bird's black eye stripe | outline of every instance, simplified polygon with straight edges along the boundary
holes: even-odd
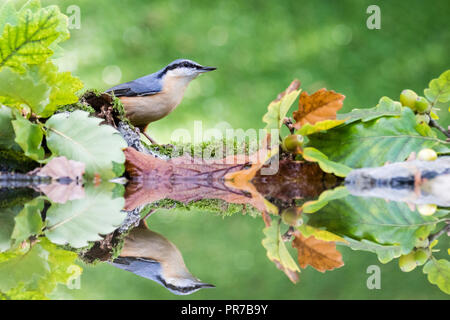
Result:
[[[183,62],[177,63],[166,67],[166,71],[167,71],[182,67],[190,68],[194,68],[199,69],[202,67],[200,66],[187,61],[185,61]]]

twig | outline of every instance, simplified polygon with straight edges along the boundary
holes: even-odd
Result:
[[[441,126],[440,125],[438,122],[433,119],[430,119],[430,123],[429,121],[430,126],[435,128],[442,132],[447,138],[450,138],[450,130],[447,130]]]
[[[291,134],[294,134],[295,129],[293,125],[293,122],[291,118],[285,117],[283,120],[283,124],[285,124],[289,130]]]
[[[285,242],[290,241],[291,237],[292,239],[292,235],[293,235],[295,230],[294,229],[291,225],[288,230],[282,235],[282,240]]]
[[[435,240],[441,236],[442,234],[450,232],[450,224],[447,224],[446,226],[436,233],[435,234],[431,234],[428,239],[430,244]],[[448,220],[447,223],[449,223]]]

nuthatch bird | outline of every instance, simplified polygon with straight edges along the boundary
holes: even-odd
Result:
[[[112,265],[131,272],[154,281],[160,284],[175,294],[180,295],[185,295],[193,293],[203,288],[211,288],[216,286],[202,282],[190,273],[185,264],[182,256],[177,247],[163,236],[150,230],[141,222],[140,226],[132,230],[125,239],[123,248],[118,258],[113,261]]]
[[[182,99],[186,88],[190,81],[196,78],[199,74],[215,70],[215,67],[205,67],[193,61],[185,59],[177,59],[162,69],[154,73],[123,84],[118,85],[107,90],[108,93],[112,93],[121,100],[126,112],[126,116],[135,127],[139,128],[142,133],[153,142],[151,138],[144,133],[149,123],[156,121],[166,116],[176,108],[180,103]]]

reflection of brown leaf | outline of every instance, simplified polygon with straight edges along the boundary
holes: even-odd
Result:
[[[131,178],[131,182],[127,186],[125,195],[126,201],[125,210],[131,210],[142,205],[166,198],[186,203],[203,199],[220,199],[229,203],[248,204],[263,212],[266,208],[266,201],[249,182],[267,159],[269,154],[268,145],[270,140],[268,136],[262,148],[254,154],[229,156],[223,159],[207,160],[193,158],[186,156],[172,159],[167,161],[155,158],[149,155],[141,153],[131,148],[124,149],[126,159],[125,166],[128,174]],[[250,169],[244,169],[250,165]],[[234,175],[235,171],[240,174]]]
[[[310,265],[317,270],[321,272],[338,268],[344,265],[341,253],[336,249],[336,245],[334,242],[330,242],[319,240],[312,236],[305,238],[297,230],[294,234],[295,236],[292,246],[298,250],[298,261],[301,268],[306,268],[307,265]]]
[[[74,182],[68,184],[64,184],[57,182],[53,182],[53,183],[46,185],[45,184],[39,185],[39,190],[45,194],[52,202],[59,203],[65,203],[68,201],[73,200],[80,199],[84,198],[85,194],[84,189],[81,185]]]
[[[285,201],[290,201],[293,199],[316,198],[325,190],[332,188],[340,183],[341,179],[331,174],[326,173],[322,171],[317,163],[301,161],[295,161],[288,159],[284,159],[279,161],[279,168],[277,173],[273,175],[261,175],[259,171],[252,180],[252,184],[256,187],[257,191],[267,198],[274,198]]]
[[[299,110],[293,112],[293,117],[296,122],[293,126],[299,130],[301,126],[307,123],[314,124],[320,121],[332,119],[336,119],[336,112],[342,107],[345,96],[333,91],[328,91],[324,88],[309,96],[305,91],[301,93],[299,101]]]
[[[229,203],[252,204],[253,200],[251,195],[248,192],[224,185],[224,177],[227,173],[243,169],[247,164],[231,163],[218,163],[186,157],[165,161],[146,154],[141,153],[132,148],[128,148],[124,150],[126,157],[126,169],[131,178],[130,182],[127,186],[125,195],[126,201],[125,210],[131,210],[142,205],[166,198],[186,203],[193,201],[204,199],[221,199]]]
[[[69,178],[72,180],[76,180],[81,178],[85,170],[85,164],[81,162],[70,160],[63,156],[64,157],[58,157],[54,158],[49,162],[41,169],[37,173],[37,175],[50,177],[53,179],[65,178]]]

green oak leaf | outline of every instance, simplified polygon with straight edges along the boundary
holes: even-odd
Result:
[[[1,127],[0,134],[0,148],[3,148],[8,149],[15,145],[15,135],[14,130],[12,125],[13,115],[11,109],[5,106],[0,105],[0,129]]]
[[[48,62],[39,65],[26,68],[24,74],[17,74],[7,67],[0,71],[0,82],[2,85],[0,88],[0,102],[11,107],[20,108],[25,105],[29,107],[31,111],[37,115],[45,118],[50,116],[61,106],[71,104],[77,102],[79,97],[75,93],[83,88],[83,83],[77,78],[72,76],[70,72],[58,72],[58,68],[52,62]]]
[[[450,70],[448,70],[443,73],[436,79],[431,80],[429,84],[429,88],[425,89],[424,93],[427,99],[433,103],[439,102],[444,103],[450,101]]]
[[[0,103],[16,108],[20,108],[26,105],[35,113],[39,113],[40,110],[44,110],[46,106],[50,103],[50,99],[51,87],[42,79],[41,79],[34,74],[27,72],[24,74],[19,74],[13,71],[9,68],[3,68],[0,72]]]
[[[324,133],[317,133],[308,136],[309,140],[306,146],[316,148],[328,157],[329,161],[337,162],[352,168],[372,167],[384,165],[387,161],[392,162],[403,161],[413,152],[418,152],[424,148],[431,148],[440,153],[446,153],[450,152],[450,143],[442,140],[431,134],[427,136],[421,135],[427,132],[425,129],[418,133],[415,116],[412,110],[408,108],[403,108],[401,117],[383,117],[366,122],[358,122],[343,126],[338,127]]]
[[[359,250],[371,252],[377,254],[378,260],[384,264],[389,262],[396,258],[400,257],[402,253],[402,248],[398,245],[382,245],[372,241],[365,239],[359,240],[351,239],[353,238],[343,237],[347,242],[347,246],[351,249],[359,251]]]
[[[89,116],[89,113],[79,110],[67,114],[63,113],[54,115],[46,122],[47,132],[47,146],[55,156],[64,156],[68,159],[86,163],[86,174],[91,177],[98,173],[105,179],[110,179],[115,177],[113,166],[113,161],[122,165],[126,159],[122,150],[127,144],[117,131],[110,126],[104,125],[100,125],[102,119]]]
[[[346,121],[344,120],[323,120],[325,121],[320,121],[313,124],[307,123],[303,125],[300,129],[296,131],[296,134],[300,134],[304,136],[308,135],[322,131],[325,131],[340,125]]]
[[[263,230],[265,237],[262,241],[263,246],[266,248],[268,258],[275,263],[277,267],[284,272],[289,277],[291,281],[296,282],[298,278],[297,272],[300,272],[300,270],[292,257],[286,247],[281,237],[280,224],[276,222],[272,222],[271,226],[267,227]]]
[[[40,160],[44,159],[45,151],[41,145],[43,138],[43,130],[39,125],[31,123],[31,122],[19,115],[12,122],[13,127],[16,136],[15,141],[22,149],[26,156],[34,160]]]
[[[400,102],[391,99],[387,97],[381,97],[379,102],[376,106],[372,108],[362,109],[353,109],[351,112],[342,114],[337,114],[337,119],[344,120],[348,124],[358,121],[367,122],[381,117],[394,116],[400,116],[402,113],[402,106]]]
[[[313,214],[308,216],[307,224],[317,228],[325,228],[326,230],[345,238],[350,238],[359,241],[365,239],[384,246],[399,246],[402,254],[408,254],[414,247],[417,239],[427,237],[439,221],[441,216],[449,213],[445,210],[439,210],[432,216],[423,216],[416,210],[412,212],[405,203],[392,201],[388,202],[382,199],[347,196],[348,197],[330,201],[326,206]]]
[[[330,242],[337,242],[348,243],[348,241],[341,237],[326,230],[315,228],[306,224],[302,224],[301,226],[297,227],[297,230],[299,230],[303,237],[308,238],[313,235],[316,239]]]
[[[42,80],[50,87],[49,102],[44,108],[37,110],[32,110],[42,117],[50,117],[58,108],[58,107],[78,102],[78,97],[75,93],[83,88],[83,83],[77,78],[72,76],[70,72],[58,72],[58,67],[50,62],[30,67],[30,72],[35,77]]]
[[[317,200],[305,202],[302,206],[302,212],[305,213],[313,213],[319,210],[328,204],[329,201],[334,200],[341,198],[343,198],[349,195],[349,192],[345,186],[341,186],[334,189],[322,192]]]
[[[19,18],[12,0],[7,0],[1,5],[0,6],[0,36],[2,35],[4,28],[6,24],[15,25],[17,25]]]
[[[15,218],[20,211],[21,211],[22,207],[21,205],[11,206],[13,207],[4,208],[0,208],[0,253],[10,249],[11,245],[11,236],[14,230],[15,224]]]
[[[265,128],[266,130],[275,129],[279,129],[282,127],[284,119],[291,106],[300,94],[301,90],[302,89],[296,90],[291,92],[284,95],[281,99],[273,101],[269,104],[267,113],[263,117],[263,121],[267,124]]]
[[[90,186],[85,189],[85,198],[82,199],[69,201],[63,204],[53,203],[47,212],[46,217],[47,227],[45,234],[50,241],[57,244],[68,244],[75,248],[80,248],[88,245],[88,241],[97,241],[103,239],[99,234],[104,235],[113,231],[122,223],[126,216],[122,211],[124,204],[124,197],[118,197],[114,198],[112,191],[114,189],[106,190],[102,187],[96,187]]]
[[[18,21],[14,26],[8,23],[4,24],[3,32],[0,38],[0,70],[4,67],[9,67],[15,71],[21,73],[26,71],[25,65],[34,65],[42,63],[54,53],[49,47],[53,44],[60,42],[69,38],[67,17],[61,13],[57,6],[51,6],[39,9],[36,8],[36,2],[31,2],[18,12]],[[11,7],[5,6],[5,10],[10,10]]]
[[[77,253],[59,248],[48,240],[44,238],[40,243],[42,247],[49,252],[48,261],[51,271],[45,278],[38,282],[37,288],[40,293],[46,296],[51,293],[56,289],[57,284],[67,284],[72,279],[78,278],[82,272],[82,268],[76,264],[76,260],[78,257]]]
[[[49,253],[38,244],[28,249],[19,249],[15,252],[8,252],[0,254],[0,291],[6,292],[23,283],[30,286],[35,285],[37,281],[46,276],[51,271],[47,261],[48,255]]]
[[[450,294],[450,261],[443,259],[437,260],[433,258],[424,266],[423,271],[427,275],[429,282],[438,286],[441,290],[447,294]]]
[[[317,162],[322,170],[328,173],[332,173],[336,175],[341,177],[345,177],[352,169],[345,165],[331,160],[324,154],[318,150],[312,147],[308,147],[303,149],[302,155],[304,159],[310,162]]]
[[[19,248],[14,251],[0,254],[0,291],[4,297],[15,300],[22,299],[48,299],[49,294],[53,292],[58,284],[66,284],[72,279],[77,278],[81,274],[82,270],[75,262],[77,258],[77,253],[61,249],[45,238],[41,238],[39,242],[35,244],[30,248],[23,249]]]
[[[34,13],[41,9],[41,5],[40,0],[28,0],[22,7],[20,10],[20,12],[22,12],[26,10],[30,10]]]
[[[29,238],[30,236],[39,234],[43,227],[43,222],[41,216],[41,212],[44,207],[44,200],[41,198],[36,198],[25,204],[23,209],[21,211],[15,218],[15,225],[11,237],[17,244]]]

